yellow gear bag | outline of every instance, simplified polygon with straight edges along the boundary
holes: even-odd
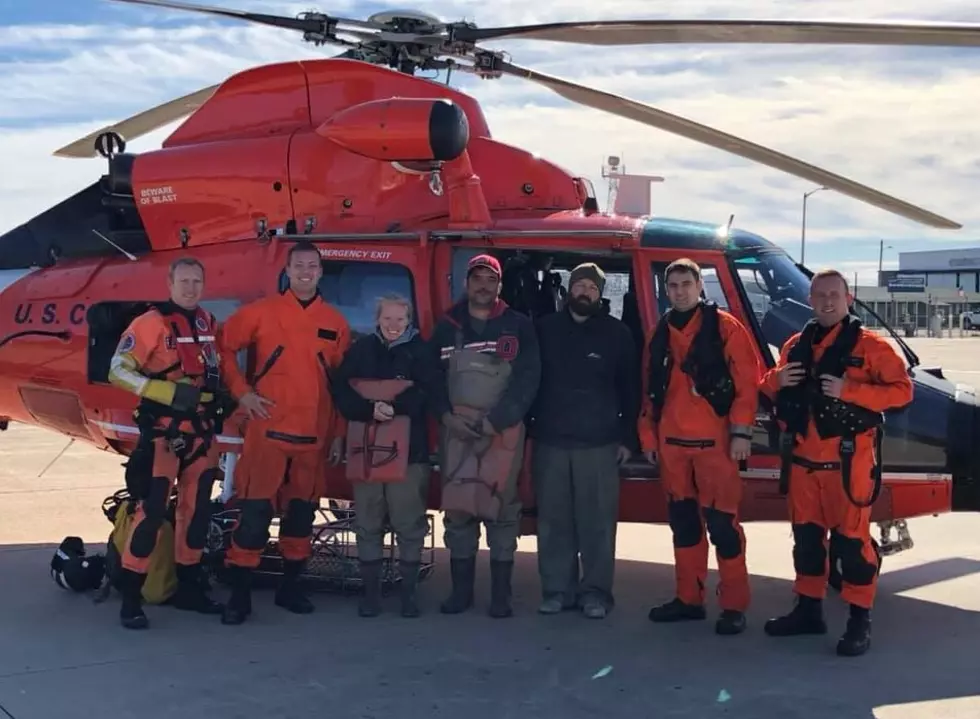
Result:
[[[174,525],[166,520],[161,523],[161,527],[155,547],[151,555],[147,576],[142,589],[143,600],[146,604],[155,605],[166,603],[176,591],[178,584],[174,548]],[[113,573],[121,568],[121,559],[125,551],[125,543],[135,516],[136,500],[124,499],[116,508],[112,531],[109,538],[107,557],[107,573]]]

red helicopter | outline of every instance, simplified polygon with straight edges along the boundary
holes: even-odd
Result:
[[[372,331],[374,299],[387,290],[411,297],[423,334],[462,291],[467,259],[489,249],[505,265],[504,294],[519,309],[526,289],[554,289],[562,271],[592,259],[607,271],[616,313],[634,332],[638,354],[667,304],[662,272],[671,261],[685,255],[704,267],[707,295],[741,319],[755,336],[761,362],[772,367],[776,349],[812,316],[807,300],[810,271],[764,237],[723,224],[600,212],[591,182],[528,152],[495,140],[478,102],[446,84],[414,76],[418,70],[464,71],[485,78],[518,77],[543,85],[569,100],[731,152],[928,226],[959,229],[953,221],[792,157],[637,102],[516,65],[476,43],[508,38],[602,45],[685,43],[791,43],[980,46],[980,25],[873,22],[662,20],[557,23],[482,29],[468,23],[447,23],[420,11],[383,11],[362,22],[309,11],[293,18],[154,0],[116,0],[230,17],[298,31],[306,42],[347,47],[340,58],[263,65],[95,132],[54,153],[64,157],[106,156],[109,172],[83,190],[0,237],[0,267],[8,276],[0,297],[0,416],[49,429],[125,456],[135,444],[134,397],[106,383],[109,358],[129,321],[163,293],[167,265],[177,256],[192,254],[207,265],[206,306],[223,320],[235,307],[284,288],[284,256],[292,240],[317,242],[323,259],[322,295],[344,313],[355,333]],[[939,368],[922,368],[913,350],[889,328],[907,360],[916,388],[912,405],[888,415],[883,450],[883,487],[872,514],[882,530],[881,553],[888,554],[913,546],[904,521],[911,517],[980,509],[980,412],[974,389],[947,381]],[[769,408],[759,407],[752,456],[745,467],[745,521],[787,521],[786,499],[778,492],[778,433]],[[667,523],[657,466],[638,457],[622,468],[621,522]],[[189,115],[157,151],[126,154],[125,142]],[[342,469],[330,469],[327,498],[342,501],[351,497]],[[534,497],[524,476],[525,533],[534,533]],[[219,440],[233,456],[242,440],[231,431]],[[433,481],[429,507],[439,509],[438,482]],[[858,301],[855,312],[877,317]]]

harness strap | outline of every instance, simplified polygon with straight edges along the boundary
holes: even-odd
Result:
[[[873,486],[870,497],[866,502],[860,502],[854,497],[851,486],[853,459],[856,449],[855,437],[851,435],[842,437],[839,444],[840,462],[816,462],[793,454],[795,443],[794,436],[788,432],[782,432],[780,439],[780,453],[782,462],[780,470],[779,487],[780,494],[788,495],[790,476],[790,465],[795,464],[811,471],[840,471],[844,490],[849,501],[858,508],[867,508],[873,505],[880,495],[882,488],[882,471],[881,454],[883,435],[880,427],[875,427],[874,446],[875,459],[872,469]]]
[[[688,448],[707,449],[715,446],[715,441],[711,439],[688,439],[673,437],[666,437],[664,441],[666,444]]]

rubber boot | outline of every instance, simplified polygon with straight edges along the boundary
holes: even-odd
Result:
[[[316,609],[304,592],[301,583],[300,577],[305,565],[305,561],[283,560],[284,570],[283,579],[278,588],[275,597],[275,604],[295,614],[310,614]]]
[[[120,611],[120,622],[127,629],[146,629],[149,625],[148,619],[142,609],[142,588],[147,576],[126,569],[122,569],[117,584],[122,597],[122,605]]]
[[[231,565],[227,567],[228,576],[232,589],[232,593],[222,612],[221,623],[227,625],[238,625],[243,623],[252,612],[251,595],[251,587],[252,571],[248,568]]]
[[[209,597],[210,587],[201,564],[189,565],[177,564],[176,569],[178,584],[177,590],[172,600],[172,605],[181,610],[194,611],[204,614],[211,615],[222,614],[223,606]]]
[[[648,620],[657,623],[669,623],[681,621],[687,621],[702,620],[706,618],[706,611],[703,605],[686,604],[677,597],[666,603],[652,608],[648,614]]]
[[[717,620],[715,628],[717,634],[722,635],[736,635],[745,631],[747,624],[745,614],[742,612],[734,610],[723,610]]]
[[[452,594],[441,604],[440,611],[445,614],[454,614],[466,611],[473,605],[474,597],[475,569],[476,557],[465,559],[451,559]]]
[[[871,622],[869,610],[855,605],[850,605],[850,613],[845,632],[838,642],[837,647],[837,654],[841,656],[860,656],[869,650],[871,645]]]
[[[488,612],[489,616],[496,618],[504,618],[512,616],[511,595],[512,597],[511,581],[513,569],[513,561],[492,561],[490,562],[491,576],[491,602]]]
[[[362,617],[376,617],[382,612],[381,601],[381,578],[382,560],[375,560],[367,562],[360,562],[360,570],[363,586],[363,593],[358,605],[358,614]]]
[[[417,603],[417,589],[419,577],[420,563],[416,562],[400,561],[399,568],[401,583],[400,591],[401,609],[401,617],[412,618],[420,616],[420,610]]]
[[[771,636],[791,636],[817,634],[825,634],[828,629],[823,617],[822,600],[800,595],[794,608],[788,614],[768,620],[764,626],[765,633]]]

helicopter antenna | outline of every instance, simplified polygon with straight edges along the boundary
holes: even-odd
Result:
[[[608,180],[608,195],[606,213],[633,216],[649,216],[651,212],[651,184],[655,182],[664,182],[665,178],[659,176],[643,175],[632,175],[627,173],[620,157],[611,155],[602,169],[602,177]]]
[[[131,261],[137,261],[138,258],[122,248],[96,229],[92,228],[92,232],[101,239],[116,249]]]

